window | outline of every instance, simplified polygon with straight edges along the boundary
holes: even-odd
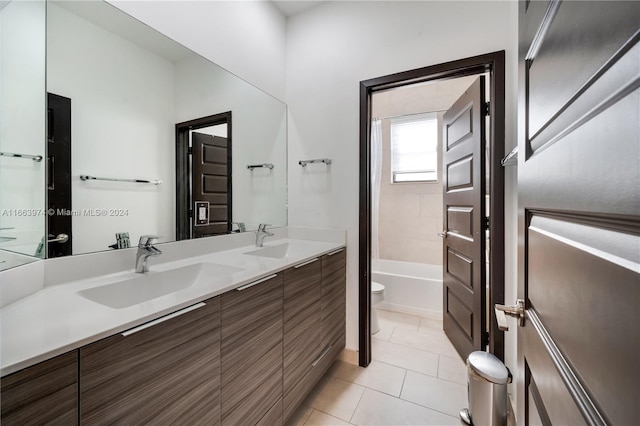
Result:
[[[392,119],[391,124],[391,175],[392,183],[413,182],[438,182],[438,124],[437,113],[430,113]]]

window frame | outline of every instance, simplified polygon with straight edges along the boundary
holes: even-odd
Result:
[[[427,112],[396,117],[390,119],[389,138],[390,184],[404,184],[427,183],[425,184],[439,183],[439,165],[440,145],[439,140],[440,136],[439,127],[440,124],[439,111],[429,111]],[[435,168],[425,168],[413,170],[396,171],[394,161],[396,150],[394,150],[394,137],[394,126],[411,123],[421,122],[422,121],[434,121],[436,126],[434,134],[435,140],[435,149],[431,152],[435,158]],[[421,174],[431,174],[434,178],[420,179],[415,179],[397,180],[397,176],[404,175]]]

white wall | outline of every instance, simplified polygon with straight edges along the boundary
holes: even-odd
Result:
[[[136,1],[108,0],[110,3],[224,68],[281,100],[285,98],[285,19],[271,1]]]
[[[0,12],[0,151],[5,152],[45,156],[45,111],[46,107],[45,86],[45,2],[10,1]],[[20,158],[0,157],[0,227],[10,227],[16,229],[0,231],[0,235],[17,239],[3,242],[0,247],[33,256],[45,231],[45,199],[44,182],[46,159],[40,162]]]
[[[507,72],[507,145],[515,145],[515,126],[517,47],[517,2],[466,2],[363,2],[328,2],[289,19],[287,29],[287,101],[290,113],[289,130],[289,225],[347,228],[348,261],[347,266],[347,348],[358,349],[358,254],[359,81],[402,71],[499,50],[506,50]],[[328,157],[334,160],[328,175],[307,176],[297,164],[298,159]],[[513,240],[515,212],[509,210],[507,224],[511,224],[507,241]],[[506,262],[514,262],[515,247],[511,244],[506,247],[510,257]],[[515,286],[515,280],[507,277],[507,286]],[[516,191],[511,182],[506,189]],[[508,361],[508,365],[515,366],[515,362]]]

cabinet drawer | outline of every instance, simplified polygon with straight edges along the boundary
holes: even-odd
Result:
[[[289,389],[286,389],[283,401],[283,419],[285,423],[320,379],[326,372],[332,364],[335,359],[345,347],[344,342],[344,335],[342,339],[328,346],[321,353],[322,357],[319,359],[316,358],[317,363],[309,368],[305,376]]]
[[[222,341],[221,345],[222,385],[221,392],[222,424],[235,425],[255,425],[282,396],[283,285],[283,276],[279,273],[276,277],[241,291],[233,290],[221,295]]]
[[[42,424],[65,425],[77,425],[77,350],[70,352],[1,378],[1,425],[38,425]]]
[[[320,305],[321,291],[321,262],[319,258],[318,260],[300,267],[287,269],[284,274],[285,281],[284,288],[284,379],[283,383],[284,389],[289,389],[305,375],[314,359],[320,354],[322,348],[321,343],[321,309]]]
[[[219,424],[220,330],[220,301],[218,297],[207,301],[204,306],[124,337],[120,334],[102,340],[80,349],[81,422],[85,424],[131,424],[152,423],[157,424],[196,423]]]
[[[321,304],[322,334],[321,339],[323,348],[328,346],[332,342],[339,341],[340,338],[344,339],[346,315],[346,266],[345,249],[332,255],[326,255],[322,257],[322,295]]]

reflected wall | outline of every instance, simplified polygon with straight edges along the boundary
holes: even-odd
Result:
[[[0,158],[0,234],[0,270],[45,256],[43,248],[37,250],[45,233],[45,192],[44,183],[46,161],[41,161],[4,155],[11,153],[45,157],[45,115],[46,107],[45,84],[45,54],[46,44],[45,35],[46,9],[44,1],[13,1],[4,4],[0,10],[0,150],[3,154]]]

